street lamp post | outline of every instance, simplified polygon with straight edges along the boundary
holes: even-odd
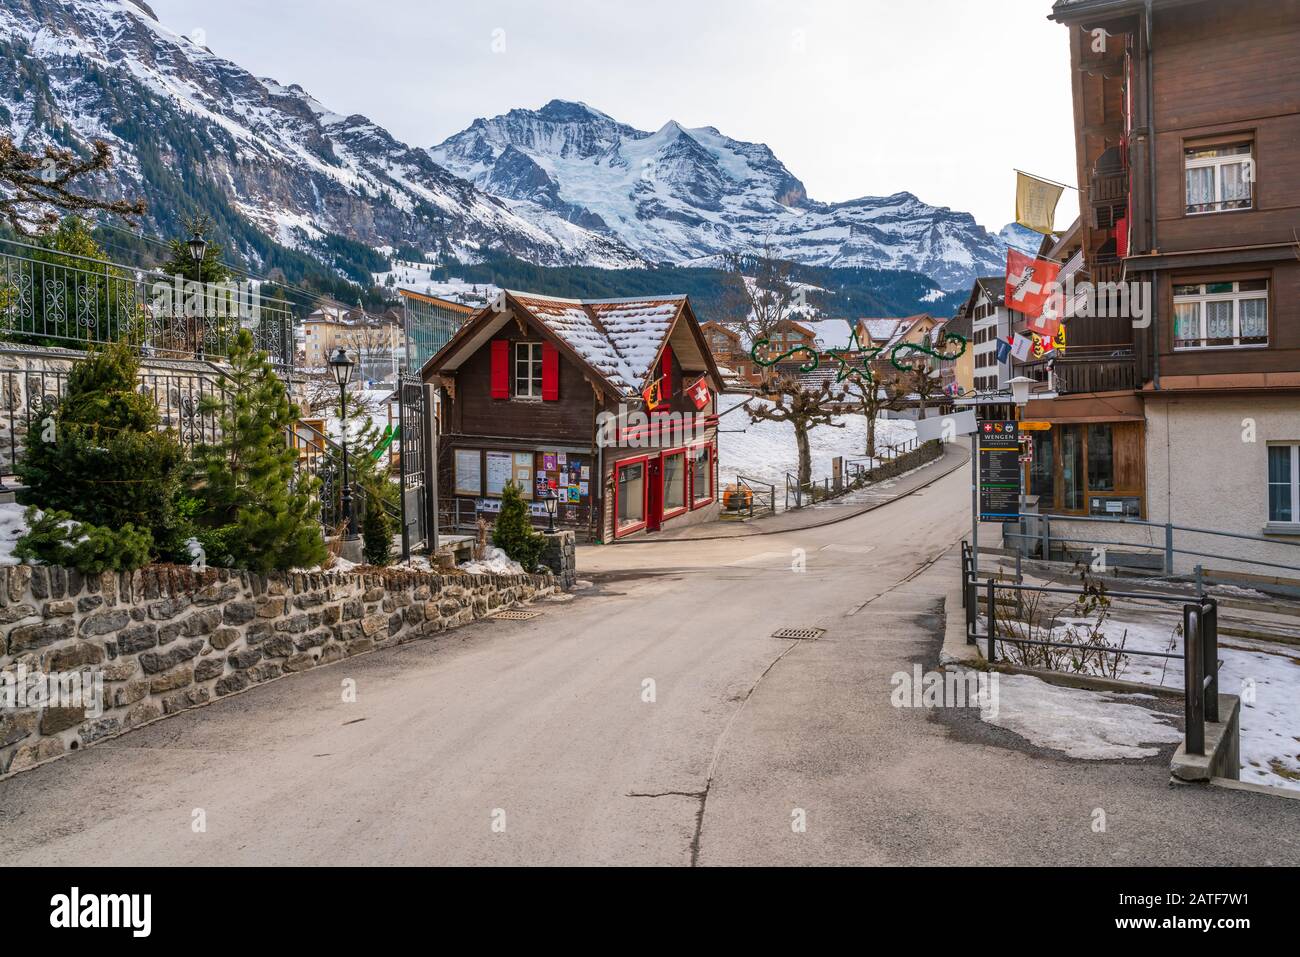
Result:
[[[558,496],[555,490],[548,490],[543,500],[548,519],[548,533],[555,533],[555,518],[558,502]]]
[[[203,279],[203,271],[202,267],[208,243],[204,238],[202,228],[196,225],[191,236],[186,245],[194,263],[195,279],[200,283]],[[195,356],[199,360],[204,359],[204,347],[205,317],[201,315],[198,319],[198,326],[196,332]]]
[[[346,523],[346,537],[351,539],[356,537],[356,528],[349,474],[347,413],[346,406],[346,388],[351,378],[354,363],[348,356],[344,347],[339,346],[329,360],[329,366],[340,389],[340,414],[342,430],[341,442],[342,452],[342,486],[341,491],[343,516]]]

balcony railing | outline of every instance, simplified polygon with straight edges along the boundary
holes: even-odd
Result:
[[[1131,345],[1070,346],[1064,355],[1056,359],[1054,369],[1058,394],[1062,394],[1137,390],[1139,386],[1135,356]]]

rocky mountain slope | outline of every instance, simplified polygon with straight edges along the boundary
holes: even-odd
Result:
[[[517,109],[489,119],[481,119],[429,150],[435,161],[506,201],[523,218],[558,216],[614,236],[653,261],[710,265],[727,250],[756,248],[769,241],[780,255],[808,265],[908,269],[928,274],[947,290],[965,287],[975,276],[1000,271],[1005,265],[1006,240],[983,229],[966,213],[930,206],[908,192],[827,204],[810,199],[803,185],[765,145],[737,141],[711,127],[686,129],[671,120],[655,132],[640,131],[584,104],[554,100],[538,110]]]

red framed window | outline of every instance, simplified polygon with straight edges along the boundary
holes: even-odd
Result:
[[[661,470],[663,490],[662,499],[663,519],[667,519],[688,511],[689,481],[686,454],[686,450],[683,448],[664,451],[661,456]]]
[[[648,456],[619,461],[615,466],[614,520],[616,537],[631,533],[645,528],[648,505]]]
[[[689,463],[691,504],[692,509],[702,507],[712,502],[714,498],[714,471],[713,467],[714,457],[713,447],[706,443],[686,449]]]

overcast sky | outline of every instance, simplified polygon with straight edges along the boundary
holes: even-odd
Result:
[[[464,0],[148,0],[164,25],[184,34],[201,28],[211,49],[257,74],[300,85],[337,113],[363,113],[411,145],[431,146],[473,122],[517,107],[536,108],[553,98],[583,101],[638,129],[654,131],[673,118],[686,127],[713,126],[735,139],[766,143],[817,200],[836,201],[908,190],[929,203],[971,212],[982,225],[997,230],[1014,216],[1014,167],[1075,185],[1067,29],[1046,19],[1050,0]],[[1067,226],[1077,210],[1076,196],[1067,190],[1058,211],[1057,228]]]

